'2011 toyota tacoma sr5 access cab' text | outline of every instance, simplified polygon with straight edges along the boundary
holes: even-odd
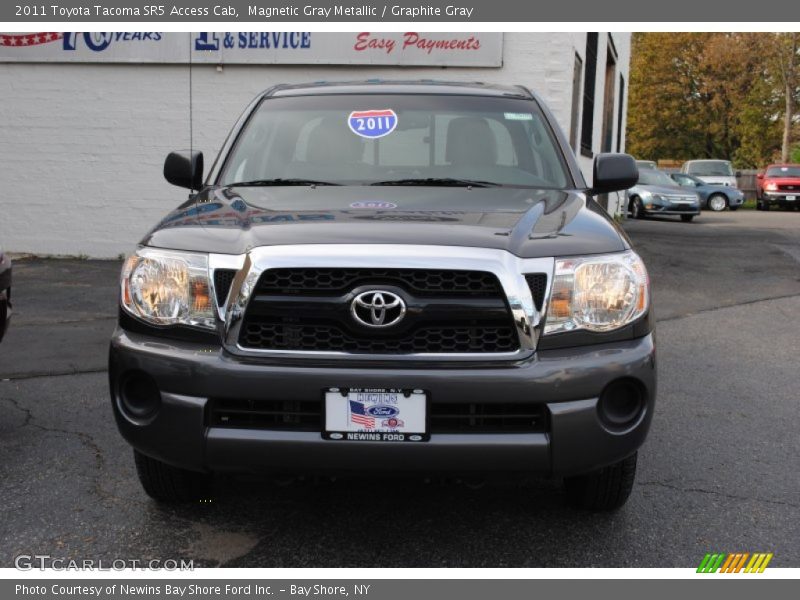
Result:
[[[114,413],[122,435],[133,446],[138,474],[146,493],[161,501],[189,500],[204,492],[213,473],[271,471],[477,474],[489,472],[542,473],[564,478],[568,497],[578,506],[605,510],[623,505],[632,488],[638,447],[644,442],[655,407],[656,372],[648,274],[626,236],[592,197],[633,186],[638,172],[630,155],[598,154],[591,187],[587,186],[562,131],[545,105],[526,88],[438,82],[366,82],[276,86],[257,97],[237,122],[204,180],[200,152],[170,153],[163,166],[166,180],[197,192],[147,234],[121,271],[119,324],[111,340],[109,376]]]

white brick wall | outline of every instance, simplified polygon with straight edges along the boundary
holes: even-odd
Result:
[[[0,243],[10,252],[109,257],[128,252],[159,218],[186,198],[185,191],[167,184],[161,174],[164,156],[171,150],[189,147],[188,68],[172,65],[0,64],[0,86],[3,91],[0,113],[0,178],[3,191],[0,213]],[[570,115],[574,53],[585,54],[585,34],[507,33],[504,39],[504,63],[502,68],[407,68],[275,66],[225,66],[221,73],[213,66],[194,66],[194,148],[203,150],[209,166],[235,119],[257,93],[275,83],[368,78],[431,78],[525,84],[541,94],[568,134]],[[597,95],[594,131],[595,147],[599,149],[606,36],[601,33],[597,71]],[[619,54],[618,69],[627,81],[630,34],[612,34]],[[591,175],[591,159],[580,158],[584,174]]]

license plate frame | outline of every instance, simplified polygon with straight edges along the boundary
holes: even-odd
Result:
[[[381,443],[406,442],[416,443],[430,441],[430,394],[425,390],[417,388],[363,388],[330,387],[321,389],[322,413],[322,438],[330,441],[353,442],[377,442]],[[350,422],[351,409],[350,400],[364,405],[364,416],[375,418],[375,428],[364,427],[356,429],[357,425]],[[395,406],[385,395],[397,397],[397,408],[395,414],[378,414],[372,414],[369,409],[378,406],[391,408]],[[394,429],[381,425],[381,421],[393,418],[403,421],[410,416],[409,426],[404,423]],[[346,410],[347,417],[342,416]]]

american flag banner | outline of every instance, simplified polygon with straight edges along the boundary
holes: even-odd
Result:
[[[33,46],[53,42],[62,39],[62,33],[52,32],[38,32],[40,33],[24,34],[19,35],[9,34],[0,35],[0,46],[7,46],[11,47],[16,46]]]
[[[375,428],[375,418],[368,415],[365,410],[365,405],[360,402],[351,400],[349,401],[350,411],[350,422],[360,425],[366,428]]]

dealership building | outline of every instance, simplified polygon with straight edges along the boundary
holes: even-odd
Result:
[[[186,191],[169,185],[162,177],[163,159],[170,150],[189,148],[191,115],[192,147],[203,151],[209,167],[237,117],[256,94],[276,83],[376,79],[477,81],[525,85],[544,98],[573,146],[587,180],[591,181],[592,158],[599,152],[624,151],[630,47],[630,33],[455,33],[207,32],[73,33],[0,33],[0,84],[4,93],[0,109],[0,158],[5,201],[0,212],[0,244],[9,252],[110,257],[130,252],[149,227],[186,198]],[[615,194],[601,200],[612,214],[620,212],[621,197]]]

